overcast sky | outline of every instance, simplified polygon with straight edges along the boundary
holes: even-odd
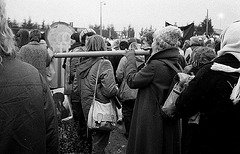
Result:
[[[208,15],[212,20],[212,25],[216,28],[225,28],[235,20],[240,20],[240,0],[104,0],[106,5],[102,5],[102,17],[103,25],[105,26],[113,24],[116,30],[123,30],[123,27],[128,27],[129,23],[137,32],[142,28],[150,27],[151,24],[153,28],[163,28],[165,21],[173,24],[177,23],[178,26],[184,26],[194,21],[195,25],[197,25],[205,19],[208,9]],[[27,19],[31,18],[33,22],[41,24],[44,19],[46,24],[50,24],[54,21],[60,21],[68,23],[73,22],[74,27],[87,27],[90,25],[100,24],[100,0],[5,0],[7,7],[7,13],[11,20],[15,19],[19,22],[23,22],[23,19]]]

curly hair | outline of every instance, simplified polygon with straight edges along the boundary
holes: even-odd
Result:
[[[195,49],[193,53],[192,51],[191,58],[191,59],[193,67],[199,68],[205,64],[209,62],[215,58],[217,56],[215,52],[212,48],[208,47],[198,47],[197,49],[196,47],[196,51]]]
[[[15,49],[15,45],[14,36],[12,30],[9,28],[7,20],[6,13],[5,9],[6,5],[4,0],[0,0],[0,57],[4,55],[6,56],[10,56],[14,54]]]

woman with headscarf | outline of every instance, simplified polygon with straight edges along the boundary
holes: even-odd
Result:
[[[194,79],[190,81],[188,86],[180,95],[176,105],[179,116],[184,118],[188,118],[199,112],[200,114],[199,127],[199,132],[197,140],[194,140],[184,147],[184,153],[191,154],[224,154],[228,153],[235,154],[240,154],[240,127],[238,123],[240,120],[239,86],[240,87],[239,71],[240,65],[240,22],[235,22],[226,29],[225,29],[221,35],[221,48],[218,53],[218,57],[211,62],[203,66],[197,73]],[[188,145],[197,145],[193,147]],[[193,141],[198,141],[193,143]]]
[[[45,80],[36,68],[29,64],[21,61],[15,58],[15,47],[13,34],[7,23],[7,19],[5,11],[5,1],[0,0],[0,154],[14,154],[18,153],[27,154],[44,154],[49,153],[53,154],[58,153],[58,133],[56,109],[50,90]]]
[[[97,84],[96,95],[96,100],[100,102],[105,104],[111,102],[111,98],[117,95],[118,91],[118,88],[116,84],[112,66],[110,61],[101,57],[86,57],[81,60],[80,64],[76,67],[76,74],[74,80],[74,87],[75,91],[79,94],[82,105],[84,116],[87,122],[90,107],[93,101],[95,83],[97,79],[98,80]],[[106,147],[109,141],[110,131],[103,131],[101,132],[95,131],[88,135],[92,135],[92,154],[103,154]],[[89,37],[86,45],[87,51],[106,51],[105,40],[99,35],[94,35]],[[96,78],[99,67],[99,76],[96,80]]]
[[[180,154],[180,124],[178,119],[167,119],[163,117],[160,110],[160,106],[163,105],[170,87],[173,78],[177,73],[164,62],[165,60],[174,65],[178,68],[178,64],[179,50],[177,46],[179,40],[182,36],[182,31],[178,28],[173,26],[169,26],[162,29],[155,31],[153,35],[152,54],[146,63],[146,66],[142,68],[139,72],[137,71],[136,60],[133,50],[129,50],[126,55],[128,61],[126,66],[127,82],[130,88],[134,89],[138,88],[138,92],[136,100],[134,107],[127,148],[127,154]]]

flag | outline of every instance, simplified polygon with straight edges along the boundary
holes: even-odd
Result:
[[[194,31],[194,23],[192,23],[186,26],[178,27],[179,28],[183,31],[183,43],[185,40],[189,40],[193,35]],[[169,22],[165,22],[165,26],[168,26],[173,24],[167,23]]]

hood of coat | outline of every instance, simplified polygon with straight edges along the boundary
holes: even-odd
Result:
[[[159,52],[156,52],[158,53],[151,55],[153,56],[150,56],[147,62],[148,64],[151,60],[158,59],[178,59],[179,57],[179,49],[176,47],[172,47],[164,49]]]
[[[85,78],[88,74],[93,65],[101,59],[103,59],[103,57],[99,57],[95,58],[90,57],[90,58],[83,60],[77,67],[77,71],[79,74],[81,78]]]

